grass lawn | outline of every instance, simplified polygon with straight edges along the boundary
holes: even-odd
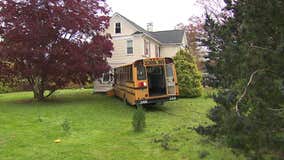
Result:
[[[202,124],[210,123],[206,116],[206,112],[215,104],[211,99],[204,97],[192,99],[180,99],[174,102],[169,102],[162,106],[157,106],[146,109],[146,130],[141,133],[133,133],[131,124],[132,116],[135,108],[124,105],[119,99],[99,94],[92,94],[92,90],[59,90],[46,102],[34,102],[31,98],[33,93],[27,92],[5,94],[0,94],[0,160],[30,160],[34,159],[49,160],[112,160],[140,160],[144,159],[151,160],[195,160],[199,159],[218,160],[226,160],[243,159],[243,157],[236,157],[229,148],[216,143],[211,142],[195,133],[191,128]],[[62,125],[64,121],[69,123],[70,129],[69,133],[64,131]],[[61,143],[53,143],[57,139],[61,139]]]

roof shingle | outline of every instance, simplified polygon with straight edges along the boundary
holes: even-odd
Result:
[[[184,30],[170,30],[166,31],[161,31],[155,32],[151,32],[151,35],[162,43],[166,43],[167,44],[171,43],[178,44],[182,43],[183,38],[184,34]]]

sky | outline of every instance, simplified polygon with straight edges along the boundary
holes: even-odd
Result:
[[[147,23],[152,22],[154,27],[154,31],[167,30],[174,29],[177,24],[182,23],[187,24],[188,20],[191,16],[198,16],[202,15],[203,11],[201,7],[196,4],[195,0],[138,0],[106,0],[107,4],[111,7],[113,13],[117,12],[121,14],[146,29]]]

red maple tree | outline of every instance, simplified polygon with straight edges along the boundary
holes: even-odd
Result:
[[[112,56],[113,46],[109,35],[102,34],[109,25],[109,8],[104,0],[27,0],[23,1],[9,0],[4,0],[0,2],[0,80],[5,81],[10,81],[14,79],[21,80],[26,80],[30,86],[34,94],[34,98],[38,100],[42,100],[50,95],[56,90],[65,86],[70,82],[79,83],[85,83],[99,77],[110,68],[107,62],[107,58]],[[45,90],[50,92],[45,94]]]

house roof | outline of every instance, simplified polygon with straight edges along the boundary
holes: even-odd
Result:
[[[114,15],[118,15],[125,19],[127,21],[136,28],[137,28],[138,31],[132,34],[139,34],[143,33],[149,36],[153,39],[160,42],[160,43],[165,44],[180,44],[182,43],[184,34],[184,30],[171,30],[163,31],[151,32],[146,30],[134,22],[120,14],[116,12]]]
[[[184,34],[184,30],[170,30],[166,31],[163,31],[151,32],[152,35],[162,43],[168,43],[166,44],[171,43],[178,44],[182,43]]]

